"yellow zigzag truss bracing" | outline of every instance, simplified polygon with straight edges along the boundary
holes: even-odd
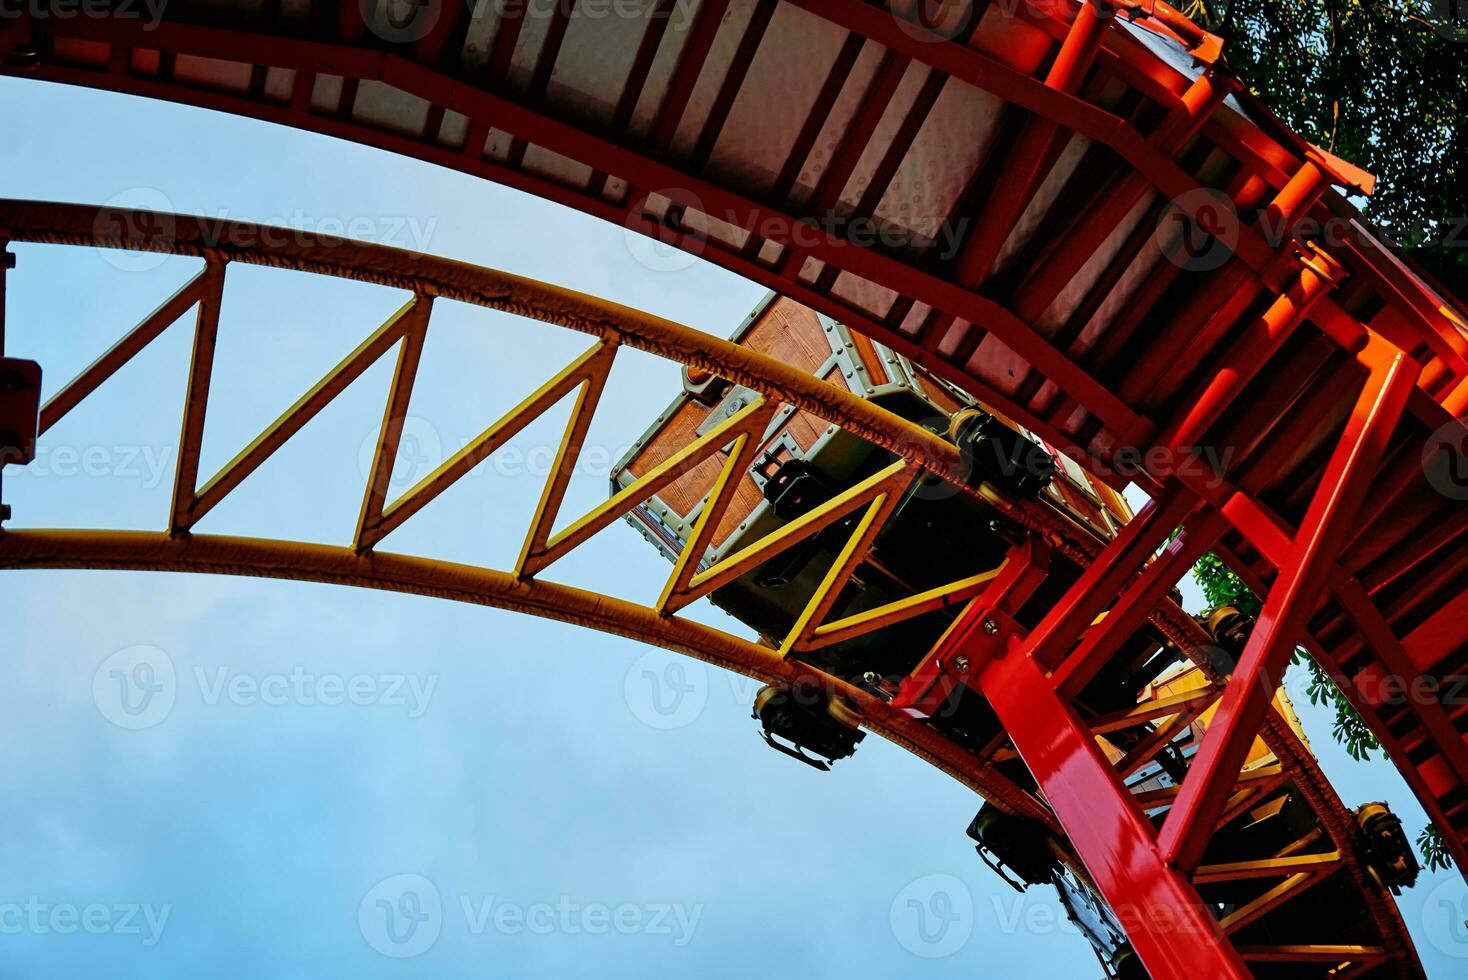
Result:
[[[124,213],[121,222],[97,222],[94,208],[0,200],[0,237],[10,241],[143,249],[201,258],[203,269],[43,405],[41,437],[182,315],[194,310],[193,343],[170,510],[160,531],[6,529],[0,533],[0,568],[120,568],[222,573],[326,582],[435,596],[533,614],[641,640],[768,682],[814,684],[849,698],[864,725],[931,763],[1004,809],[1040,821],[1061,836],[1064,830],[1042,798],[1021,788],[993,767],[1014,752],[1002,738],[977,754],[874,696],[791,657],[978,596],[1001,570],[996,569],[835,621],[827,621],[836,596],[915,476],[927,472],[979,497],[1069,559],[1086,565],[1105,545],[1089,531],[1041,505],[1015,502],[963,481],[965,466],[953,444],[867,401],[761,354],[664,319],[546,284],[442,259],[364,244],[307,245],[239,223],[206,237],[202,223],[183,216]],[[199,459],[225,279],[236,262],[298,270],[405,289],[411,298],[222,468],[200,484]],[[394,501],[388,499],[389,480],[436,299],[460,301],[577,330],[595,339],[581,355]],[[1243,772],[1223,821],[1288,789],[1304,795],[1319,815],[1320,827],[1295,851],[1198,868],[1194,883],[1273,877],[1278,885],[1218,923],[1226,937],[1333,874],[1342,873],[1362,895],[1380,936],[1374,945],[1329,946],[1300,943],[1238,949],[1245,961],[1349,962],[1356,971],[1391,963],[1400,976],[1422,975],[1397,909],[1362,858],[1356,824],[1288,723],[1272,710],[1262,733],[1274,761]],[[193,533],[195,525],[379,358],[396,349],[396,361],[352,542],[338,546]],[[717,374],[759,392],[759,397],[609,499],[555,531],[569,480],[619,349],[625,345]],[[514,569],[496,570],[378,551],[377,544],[555,404],[573,397],[570,418]],[[706,569],[698,568],[726,506],[733,477],[749,467],[770,419],[786,403],[814,414],[892,451],[891,464],[812,511]],[[540,576],[557,561],[699,463],[723,450],[728,458],[661,592],[644,606],[556,583]],[[855,528],[789,635],[766,647],[686,619],[678,611],[787,548],[852,516]],[[1116,763],[1123,777],[1136,771],[1218,699],[1223,679],[1210,674],[1206,686],[1086,722],[1097,735],[1155,722],[1158,731]],[[1170,600],[1161,602],[1149,620],[1184,650],[1202,649],[1211,639]],[[1168,805],[1166,790],[1137,800],[1144,808]],[[287,242],[253,249],[216,242]],[[1065,862],[1084,879],[1085,868],[1069,853]],[[132,229],[126,238],[99,229]]]

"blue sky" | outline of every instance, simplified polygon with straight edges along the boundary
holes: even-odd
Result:
[[[962,831],[980,802],[966,790],[876,737],[825,776],[771,753],[754,735],[751,682],[628,641],[512,614],[414,597],[314,585],[198,576],[40,571],[5,575],[10,662],[0,730],[0,971],[5,977],[214,975],[248,977],[796,976],[1093,976],[1095,960],[1038,889],[1022,900],[983,868]],[[327,138],[178,106],[0,78],[2,193],[11,197],[124,203],[353,234],[558,282],[726,336],[764,291],[710,265],[654,255],[620,229],[476,179]],[[16,526],[160,528],[165,520],[189,339],[181,322],[49,434],[35,467],[5,473]],[[231,270],[201,472],[211,474],[400,304],[402,293],[286,272]],[[421,475],[588,345],[584,337],[445,302],[436,308],[408,428],[412,453],[396,486]],[[197,263],[23,245],[8,297],[7,353],[41,360],[50,393],[185,280]],[[199,525],[199,531],[346,542],[391,368],[380,362]],[[559,409],[528,429],[514,457],[489,461],[384,542],[383,549],[501,567],[513,559],[565,416]],[[599,451],[577,476],[562,514],[572,517],[604,496],[606,468],[673,397],[677,370],[664,361],[622,356],[588,442]],[[546,577],[644,601],[654,598],[667,564],[620,523],[553,568]],[[1401,903],[1432,976],[1461,976],[1468,938],[1450,930],[1466,899],[1461,878],[1426,875]],[[1353,764],[1330,739],[1328,717],[1302,703],[1313,745],[1349,804],[1387,798],[1415,836],[1424,816],[1390,767]],[[151,678],[167,696],[139,717],[118,701],[117,677]],[[689,614],[735,632],[738,625],[705,606]]]

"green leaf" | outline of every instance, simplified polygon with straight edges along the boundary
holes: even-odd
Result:
[[[1417,844],[1422,857],[1425,869],[1429,871],[1450,869],[1453,863],[1451,857],[1446,850],[1440,833],[1436,827],[1429,825],[1422,830],[1417,839]]]

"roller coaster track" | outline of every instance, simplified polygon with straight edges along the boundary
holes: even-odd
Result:
[[[862,399],[756,352],[633,310],[514,276],[383,247],[352,243],[300,244],[253,226],[172,215],[0,200],[0,225],[12,241],[161,250],[203,259],[200,271],[42,406],[42,437],[182,315],[195,312],[194,342],[171,509],[162,532],[19,530],[0,531],[0,568],[122,568],[206,572],[299,579],[425,594],[555,618],[656,644],[770,682],[839,691],[856,703],[864,724],[963,781],[992,802],[1064,833],[1067,820],[1047,784],[1044,797],[1019,787],[993,764],[1027,745],[996,744],[978,755],[889,703],[772,649],[679,617],[675,610],[757,559],[734,556],[698,577],[686,559],[703,548],[687,547],[659,599],[642,606],[547,581],[539,573],[701,459],[699,443],[645,474],[637,484],[552,535],[562,497],[617,348],[641,349],[724,375],[761,393],[766,406],[790,403],[894,451],[891,467],[812,514],[806,532],[865,505],[881,521],[883,487],[920,469],[950,480],[962,492],[979,495],[1032,535],[1012,565],[1044,548],[1085,565],[1105,549],[1092,532],[1037,503],[1016,503],[958,480],[965,468],[954,446]],[[232,263],[256,264],[355,279],[409,291],[411,298],[211,479],[199,484],[198,463],[226,274]],[[1271,708],[1259,730],[1271,754],[1238,775],[1221,826],[1246,811],[1294,793],[1306,799],[1320,822],[1297,853],[1261,855],[1195,871],[1200,882],[1279,878],[1278,884],[1206,931],[1209,941],[1252,925],[1278,933],[1269,916],[1295,896],[1331,877],[1375,928],[1371,942],[1274,941],[1240,948],[1246,960],[1387,969],[1394,975],[1417,976],[1412,948],[1394,905],[1366,863],[1357,826],[1290,725]],[[394,502],[385,495],[434,301],[457,300],[576,329],[597,338],[587,351]],[[354,541],[338,546],[197,534],[193,527],[370,365],[396,347],[398,359]],[[516,568],[498,571],[376,551],[373,545],[558,401],[574,395],[576,407]],[[978,599],[1020,576],[999,574],[957,583],[860,622],[824,623],[819,593],[787,643],[797,652],[831,628],[845,635],[880,630],[941,599]],[[1062,712],[1090,735],[1178,720],[1185,726],[1225,690],[1210,660],[1202,660],[1212,683],[1179,704],[1145,702],[1122,717],[1081,719],[1071,709]],[[1182,649],[1203,654],[1216,648],[1194,620],[1163,596],[1144,615]],[[704,456],[741,435],[751,423],[738,415],[701,441]],[[764,546],[759,560],[800,543],[800,533],[784,533]],[[1137,798],[1146,810],[1168,807],[1168,792]],[[1187,549],[1173,548],[1148,568],[1171,567]],[[869,544],[876,527],[859,524],[853,546]],[[1071,855],[1075,871],[1089,877],[1084,856]],[[1129,761],[1133,772],[1162,746]],[[230,243],[283,242],[267,249]],[[1203,907],[1191,892],[1181,907]]]
[[[1192,911],[1196,942],[1140,924],[1131,937],[1154,976],[1231,975],[1281,962],[1414,975],[1415,959],[1394,908],[1358,854],[1350,818],[1270,703],[1275,684],[1297,642],[1334,676],[1421,800],[1460,869],[1468,866],[1468,705],[1440,697],[1468,669],[1465,489],[1453,465],[1468,437],[1468,345],[1461,308],[1379,240],[1336,188],[1368,194],[1371,177],[1302,141],[1217,65],[1218,43],[1162,4],[947,5],[952,15],[920,23],[909,8],[838,0],[714,0],[650,3],[642,18],[593,18],[575,3],[507,8],[443,0],[389,18],[376,4],[170,3],[161,19],[20,17],[0,25],[0,71],[189,103],[351,139],[496,180],[676,244],[831,315],[992,404],[1117,486],[1136,480],[1154,500],[1113,542],[1102,542],[1051,514],[990,499],[1052,552],[1087,569],[1049,618],[1029,633],[1001,620],[1009,595],[992,582],[969,603],[977,619],[950,635],[964,649],[965,677],[1002,710],[1009,689],[1048,703],[1044,732],[1013,720],[1014,747],[1039,779],[1045,803],[858,691],[867,724],[931,759],[1002,805],[1065,829],[1078,865],[1113,905],[1154,902]],[[398,380],[407,389],[432,297],[445,296],[549,320],[596,335],[600,343],[541,395],[579,391],[588,418],[616,345],[637,346],[719,374],[824,417],[947,479],[958,477],[953,447],[776,363],[642,315],[494,273],[363,245],[333,252],[233,248],[188,219],[65,207],[5,202],[0,237],[149,249],[204,256],[201,275],[164,306],[178,314],[198,304],[204,355],[230,260],[292,267],[408,288],[417,298],[296,407],[313,414],[376,354],[402,342]],[[666,614],[699,588],[686,562],[657,602],[637,612],[541,582],[537,572],[579,541],[550,535],[559,492],[551,486],[519,568],[502,575],[378,555],[371,544],[462,473],[453,468],[408,501],[385,502],[383,468],[396,438],[387,424],[354,543],[341,549],[211,539],[189,529],[302,423],[287,416],[201,489],[186,452],[166,533],[152,536],[7,530],[0,548],[5,563],[213,569],[421,590],[590,622],[769,678],[806,668]],[[1200,553],[1220,553],[1265,600],[1259,628],[1220,690],[1213,725],[1159,829],[1144,821],[1068,701],[1126,633],[1148,620],[1188,651],[1206,640],[1165,594]],[[1220,872],[1203,861],[1212,830],[1233,811],[1240,768],[1257,735],[1312,804],[1377,933],[1353,951],[1314,940],[1263,947],[1215,942],[1194,889]],[[53,422],[168,322],[162,310],[47,407]],[[195,367],[183,443],[196,445],[209,381]],[[1198,447],[1228,449],[1222,473],[1189,465]],[[1271,900],[1283,901],[1321,878],[1295,868]],[[841,505],[879,515],[882,486]],[[1405,700],[1384,695],[1386,679],[1430,693]],[[1009,587],[1027,560],[1043,575],[1044,554],[1013,555]],[[1048,755],[1057,738],[1076,751]]]

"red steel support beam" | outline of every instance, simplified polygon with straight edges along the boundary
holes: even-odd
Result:
[[[1030,635],[1027,644],[1027,653],[1046,669],[1054,667],[1074,641],[1113,600],[1156,548],[1164,543],[1193,506],[1193,499],[1179,484],[1172,484],[1159,500],[1150,501],[1117,535],[1083,572]]]
[[[1032,322],[1039,317],[1149,190],[1149,184],[1141,174],[1133,172],[1116,181],[1099,205],[1085,214],[1052,254],[1031,275],[1016,295],[1014,307],[1021,319]],[[1163,152],[1173,154],[1192,138],[1234,88],[1227,78],[1209,72],[1199,76],[1184,94],[1181,106],[1150,139]]]
[[[778,4],[778,0],[758,0],[747,24],[733,59],[719,87],[718,93],[705,119],[690,160],[693,169],[701,170],[706,167],[729,115],[742,90],[751,65],[755,59]]]
[[[1010,635],[1006,652],[986,664],[979,682],[1024,761],[1034,775],[1096,885],[1125,926],[1136,952],[1154,980],[1246,978],[1248,971],[1191,885],[1162,859],[1150,824],[1087,728],[1056,692],[1038,665],[1027,654],[1021,637]],[[1003,633],[984,637],[988,646],[1002,649]]]
[[[1257,623],[1190,772],[1163,827],[1160,842],[1169,862],[1182,870],[1193,870],[1201,862],[1214,826],[1267,711],[1280,678],[1315,606],[1370,478],[1416,382],[1417,366],[1402,353],[1379,343],[1376,364],[1323,475],[1300,528],[1266,598]]]
[[[685,39],[661,105],[650,141],[656,149],[665,150],[671,145],[699,77],[729,6],[729,0],[704,0],[697,12]]]
[[[876,73],[863,95],[861,105],[855,117],[848,125],[823,172],[812,196],[809,211],[819,227],[825,227],[828,219],[834,215],[844,190],[893,100],[910,61],[896,52],[889,50],[884,53]],[[806,253],[794,247],[787,247],[781,266],[782,274],[795,276],[804,264]]]
[[[1159,438],[1159,442],[1172,450],[1200,445],[1207,431],[1305,319],[1314,303],[1324,296],[1341,274],[1340,266],[1321,249],[1311,246],[1295,284],[1273,302],[1265,312],[1239,335],[1224,355],[1221,368],[1183,416],[1170,425]]]
[[[1400,682],[1403,696],[1425,733],[1437,747],[1448,767],[1460,784],[1468,788],[1468,745],[1453,725],[1443,705],[1436,702],[1425,703],[1421,692],[1411,690],[1411,681],[1423,673],[1413,662],[1386,620],[1361,583],[1353,577],[1346,577],[1334,585],[1334,591],[1344,610],[1360,632],[1365,642],[1385,667],[1388,674]]]
[[[497,84],[503,81],[508,74],[518,40],[526,20],[526,4],[520,0],[510,0],[503,10],[490,52],[485,74],[491,84]]]
[[[1009,153],[995,189],[983,206],[972,234],[960,254],[954,274],[956,281],[966,286],[977,287],[987,278],[1000,251],[1044,177],[1043,168],[1053,149],[1072,135],[1050,119],[1031,119],[1026,122],[1015,146]],[[1109,20],[1093,2],[1081,5],[1045,79],[1046,87],[1072,95],[1080,85],[1094,60]]]
[[[1020,544],[1011,548],[1000,572],[980,595],[974,598],[906,680],[892,703],[893,707],[914,710],[927,716],[938,711],[961,682],[977,678],[976,659],[965,652],[986,637],[985,626],[988,612],[1001,609],[1013,612],[1023,604],[1043,581],[1049,562],[1048,548],[1033,535]],[[975,610],[983,611],[986,615],[976,615]]]
[[[1144,625],[1148,616],[1176,583],[1216,541],[1228,526],[1226,519],[1216,511],[1209,509],[1193,520],[1124,592],[1102,621],[1088,630],[1077,647],[1053,675],[1054,686],[1064,697],[1075,697],[1102,666],[1110,660],[1122,643]]]
[[[443,0],[436,13],[427,14],[434,19],[422,36],[411,41],[414,57],[427,63],[436,63],[445,58],[450,59],[456,58],[459,54],[472,21],[478,14],[479,6],[466,0]]]

